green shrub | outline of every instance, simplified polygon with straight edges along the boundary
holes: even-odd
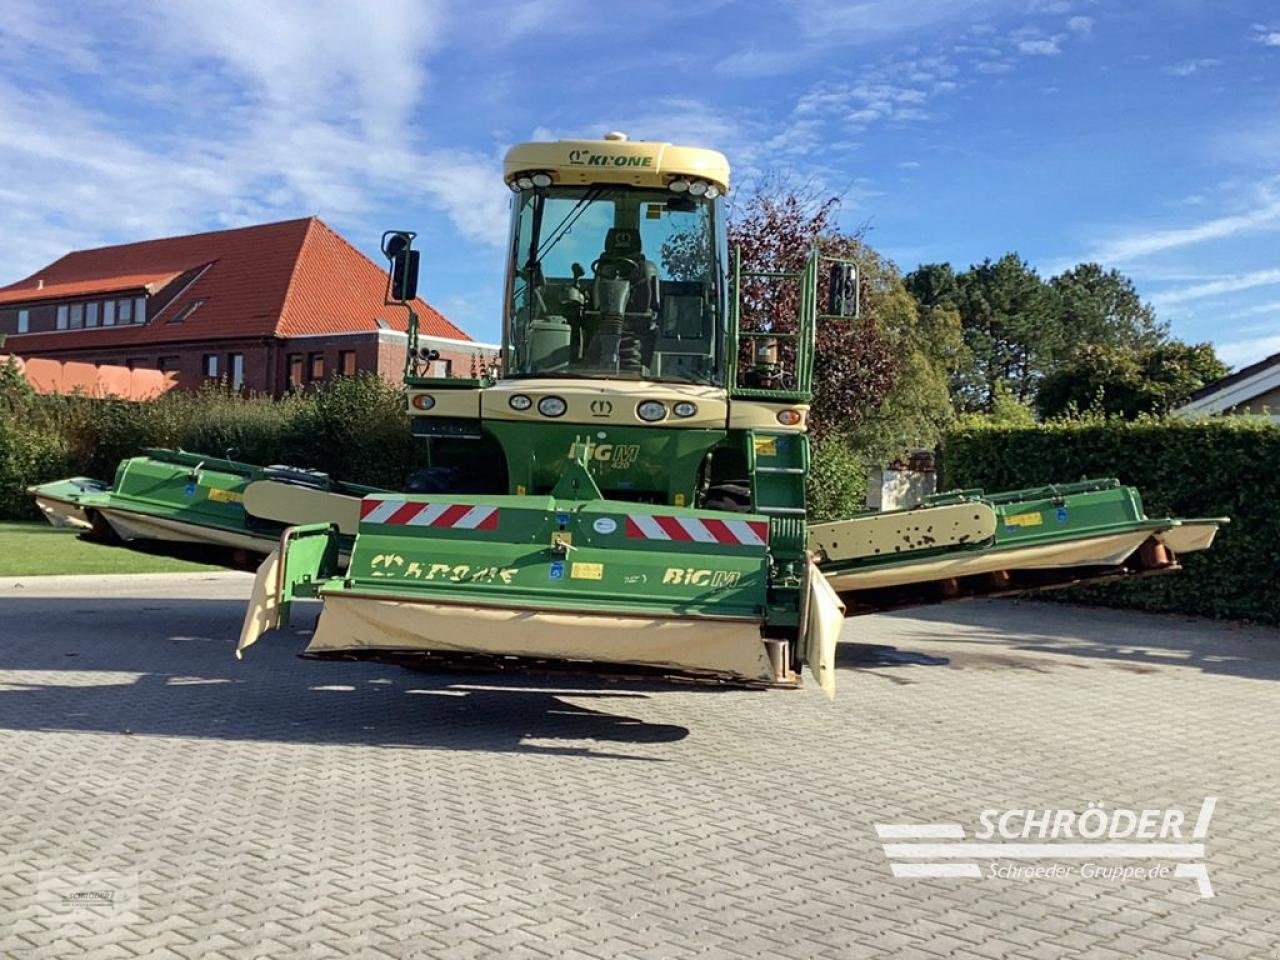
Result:
[[[262,464],[281,463],[311,467],[352,482],[401,488],[412,471],[426,463],[426,444],[411,437],[404,391],[371,373],[329,381],[310,392],[275,401],[265,397],[244,397],[215,384],[195,392],[173,392],[146,403],[33,393],[16,371],[0,366],[0,519],[34,518],[39,515],[24,488],[74,474],[110,480],[119,461],[150,447],[180,448]]]
[[[1231,517],[1210,551],[1186,556],[1184,573],[1066,591],[1071,598],[1127,607],[1280,624],[1280,591],[1275,587],[1280,573],[1280,426],[1258,418],[1101,420],[1055,420],[1027,428],[1008,428],[968,422],[951,431],[944,440],[943,470],[948,488],[979,486],[994,491],[1082,479],[1113,476],[1140,489],[1148,516]]]
[[[853,446],[848,439],[838,435],[830,435],[812,444],[810,468],[807,480],[807,500],[810,521],[835,520],[865,510],[868,467],[864,458]]]

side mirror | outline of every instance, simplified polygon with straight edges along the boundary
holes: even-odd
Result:
[[[850,261],[832,261],[829,270],[826,308],[825,315],[843,318],[857,318],[860,313],[858,272],[857,265]]]
[[[413,250],[411,246],[416,234],[406,231],[389,231],[383,235],[382,248],[384,254],[390,262],[390,298],[394,301],[404,302],[414,299],[417,293],[420,257],[419,251]]]

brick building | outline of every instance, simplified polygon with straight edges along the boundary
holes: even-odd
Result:
[[[23,357],[84,361],[175,373],[180,386],[195,386],[207,379],[225,379],[243,389],[279,396],[285,390],[336,375],[372,370],[397,383],[402,375],[408,314],[402,306],[385,304],[386,272],[315,217],[263,225],[72,252],[25,279],[0,289],[0,328],[5,350]],[[421,299],[414,301],[423,345],[439,351],[434,374],[470,376],[474,367],[492,362],[497,347],[475,342]]]

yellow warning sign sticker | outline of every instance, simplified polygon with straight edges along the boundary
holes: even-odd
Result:
[[[571,578],[578,579],[594,580],[598,581],[603,579],[604,571],[604,565],[600,563],[576,562],[571,564],[570,574]]]
[[[1043,514],[1039,512],[1026,514],[1006,516],[1005,523],[1007,526],[1020,527],[1029,527],[1043,525]]]
[[[243,502],[243,494],[233,491],[214,488],[210,488],[207,495],[209,500],[220,502],[239,503]]]
[[[754,437],[754,448],[757,456],[777,456],[777,437]]]

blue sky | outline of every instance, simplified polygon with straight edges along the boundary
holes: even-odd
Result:
[[[512,141],[626,130],[633,136],[719,147],[729,155],[739,181],[781,169],[843,195],[846,224],[870,224],[870,241],[908,270],[921,261],[948,260],[960,266],[1015,249],[1047,275],[1086,258],[1123,269],[1183,339],[1213,341],[1233,365],[1280,349],[1280,5],[1262,0],[884,0],[771,2],[530,0],[346,3],[318,0],[63,4],[0,0],[0,282],[12,282],[73,248],[317,213],[372,255],[383,228],[412,227],[423,237],[425,295],[479,339],[498,337],[506,191],[500,181],[500,155]]]

